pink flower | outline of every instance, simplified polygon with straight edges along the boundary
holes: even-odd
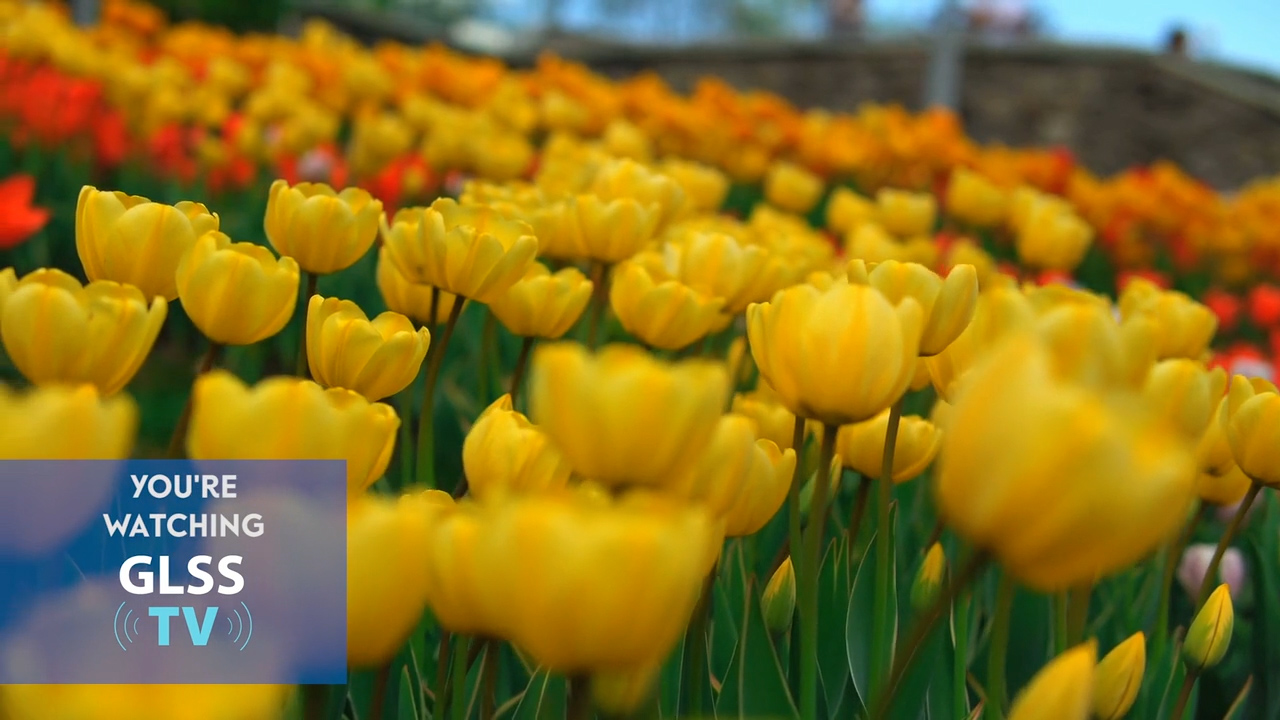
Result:
[[[1193,544],[1185,550],[1177,570],[1178,580],[1189,595],[1194,597],[1198,594],[1216,549],[1215,544]],[[1246,568],[1242,554],[1237,548],[1229,547],[1225,551],[1219,566],[1219,581],[1228,584],[1232,598],[1236,598],[1243,589],[1246,578]]]

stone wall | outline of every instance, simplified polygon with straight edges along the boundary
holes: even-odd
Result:
[[[1231,68],[1136,51],[1040,43],[999,47],[971,42],[964,50],[960,111],[970,134],[981,141],[1020,145],[1065,144],[1093,171],[1109,173],[1162,158],[1170,159],[1217,187],[1228,190],[1259,176],[1280,174],[1280,79]],[[654,69],[678,89],[689,90],[700,76],[716,75],[738,87],[773,91],[804,107],[850,110],[865,102],[898,102],[917,110],[922,103],[929,60],[929,42],[919,39],[808,44],[766,43],[674,48],[630,47],[578,37],[552,37],[542,45],[564,56],[580,60],[608,75],[618,77]],[[392,36],[405,41],[423,40],[408,22],[327,15],[360,37]],[[531,64],[535,52],[527,51],[505,58],[515,66]]]

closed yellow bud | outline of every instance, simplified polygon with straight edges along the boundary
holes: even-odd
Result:
[[[693,466],[711,440],[727,397],[728,385],[724,368],[719,364],[696,360],[668,363],[655,359],[636,346],[612,345],[594,354],[576,343],[558,343],[539,347],[534,353],[530,381],[530,405],[534,422],[547,433],[579,474],[608,486],[639,485],[665,486]]]
[[[1142,684],[1146,662],[1145,635],[1140,630],[1118,645],[1101,660],[1096,669],[1093,703],[1093,714],[1099,720],[1121,720],[1133,706]]]
[[[1000,339],[1015,332],[1031,328],[1036,317],[1024,294],[1015,287],[993,287],[979,296],[973,318],[967,328],[941,353],[926,360],[934,386],[940,396],[950,402],[954,399],[962,385],[963,378]]]
[[[1242,376],[1233,377],[1230,393],[1222,408],[1221,422],[1235,462],[1244,473],[1254,481],[1273,487],[1280,486],[1280,466],[1276,452],[1280,445],[1280,394],[1268,383],[1252,384]]]
[[[924,265],[887,260],[878,264],[867,273],[867,282],[879,290],[892,302],[897,303],[906,297],[914,298],[925,314],[925,324],[920,343],[920,356],[925,357],[939,354],[964,331],[972,319],[977,302],[978,290],[976,271],[972,266],[960,265],[953,268],[944,280]]]
[[[842,237],[864,223],[872,222],[875,217],[876,207],[874,202],[851,189],[844,187],[836,187],[830,196],[826,210],[826,226],[832,232]]]
[[[339,388],[327,390],[313,382],[286,377],[268,378],[251,388],[226,371],[216,370],[198,377],[193,390],[193,409],[186,444],[190,458],[230,460],[283,459],[346,460],[348,491],[359,493],[381,477],[390,461],[400,420],[387,404],[371,403],[357,393]]]
[[[934,229],[937,207],[936,200],[932,194],[925,192],[913,192],[889,188],[883,188],[877,192],[876,198],[878,223],[894,235],[901,238],[923,235],[931,235]]]
[[[67,460],[76,459],[123,459],[128,457],[133,447],[138,423],[138,411],[135,403],[126,394],[105,398],[91,385],[69,386],[54,386],[16,391],[0,382],[0,416],[10,419],[0,437],[0,460],[23,459]]]
[[[609,264],[617,263],[630,257],[636,253],[653,238],[661,218],[661,207],[655,203],[645,204],[636,199],[623,197],[609,200],[593,195],[579,195],[571,203],[577,220],[581,254],[585,258]]]
[[[103,395],[112,395],[127,385],[141,367],[163,326],[167,311],[166,301],[161,296],[151,296],[150,304],[139,288],[110,281],[96,281],[82,287],[76,279],[59,270],[41,269],[24,276],[4,303],[0,332],[5,349],[16,368],[33,384],[84,383],[94,384]]]
[[[1225,583],[1218,586],[1196,615],[1187,631],[1182,648],[1183,659],[1189,668],[1198,671],[1216,666],[1225,655],[1232,637],[1234,625],[1234,611],[1229,586]]]
[[[299,282],[299,267],[292,258],[284,257],[278,259],[265,247],[252,243],[234,243],[223,233],[212,231],[201,236],[179,264],[176,273],[178,295],[186,313],[205,336],[214,342],[227,345],[250,345],[272,336],[281,331],[292,316],[297,302]]]
[[[1028,586],[1047,593],[1091,581],[1137,561],[1171,536],[1184,523],[1195,476],[1195,461],[1184,440],[1165,420],[1145,407],[1133,391],[1093,388],[1056,379],[1051,352],[1033,335],[1010,338],[970,375],[953,406],[934,478],[939,511],[957,532],[976,545],[992,552],[1006,569]]]
[[[1089,720],[1093,707],[1093,697],[1096,680],[1096,644],[1093,640],[1068,650],[1051,661],[1031,679],[1015,700],[1008,716],[1009,720]]]
[[[700,509],[661,502],[656,497],[644,502],[605,504],[568,497],[528,497],[491,507],[476,545],[486,600],[501,602],[504,624],[513,642],[549,671],[566,674],[604,670],[622,670],[661,662],[684,631],[698,598],[711,559],[722,540],[714,522]]]
[[[371,321],[355,302],[313,295],[309,301],[306,332],[307,357],[312,377],[324,387],[339,387],[352,390],[375,402],[399,392],[412,383],[418,374],[430,342],[430,331],[425,328],[415,330],[409,318],[394,312],[384,312]]]
[[[660,166],[660,171],[677,182],[685,193],[688,210],[694,212],[716,212],[720,210],[729,191],[729,181],[724,173],[713,167],[672,157],[664,160]]]
[[[1127,319],[1144,314],[1155,322],[1157,359],[1176,357],[1201,359],[1217,329],[1217,317],[1210,309],[1180,292],[1163,290],[1143,277],[1129,281],[1119,299],[1119,307],[1122,318]]]
[[[1008,197],[1005,192],[981,174],[963,167],[958,167],[952,170],[946,193],[946,209],[948,214],[965,223],[980,227],[992,227],[1001,223],[1007,211]]]
[[[280,254],[294,258],[302,269],[313,274],[331,274],[347,268],[356,263],[369,249],[377,236],[379,218],[382,213],[382,204],[363,189],[347,188],[338,193],[327,184],[302,182],[290,187],[285,180],[277,180],[271,185],[264,225],[269,242]]]
[[[923,611],[932,605],[937,597],[942,585],[947,566],[946,556],[943,547],[940,543],[935,542],[928,550],[911,586],[910,597],[912,607],[918,611]]]
[[[894,483],[903,483],[923,473],[936,456],[942,444],[942,431],[927,419],[917,416],[904,416],[900,420],[895,446],[891,478]],[[886,410],[870,420],[841,427],[837,435],[836,450],[845,465],[869,478],[880,478],[890,410]]]
[[[1203,437],[1210,422],[1216,419],[1216,413],[1226,386],[1227,379],[1226,372],[1221,368],[1207,369],[1201,362],[1180,358],[1159,361],[1149,372],[1144,389],[1144,395],[1149,405],[1171,420],[1190,441],[1197,442]]]
[[[663,228],[683,211],[686,200],[684,191],[676,181],[633,160],[627,159],[616,159],[605,163],[598,170],[591,186],[590,192],[605,201],[620,199],[633,199],[646,206],[654,203],[659,209],[659,217],[656,228]]]
[[[924,320],[919,303],[908,297],[896,305],[874,288],[838,280],[825,291],[803,284],[778,292],[770,302],[747,307],[749,344],[758,368],[788,408],[798,415],[830,425],[841,425],[870,419],[900,399],[913,378]],[[822,353],[810,350],[821,347]]]
[[[789,632],[792,624],[796,602],[796,580],[791,556],[788,556],[774,573],[765,587],[761,601],[766,626],[773,635],[780,635]]]
[[[410,282],[390,259],[388,250],[384,247],[379,250],[376,277],[377,286],[388,309],[406,316],[423,326],[432,327],[443,323],[450,313],[455,302],[459,301],[456,295],[434,288],[430,285]],[[433,296],[435,306],[433,315]]]
[[[147,300],[158,295],[170,301],[178,296],[174,274],[181,259],[201,234],[218,228],[218,216],[199,203],[183,202],[170,206],[116,191],[104,192],[85,185],[79,195],[76,212],[76,246],[89,281],[105,280],[132,285],[140,289]]]
[[[388,257],[407,280],[416,283],[427,284],[466,298],[488,303],[505,291],[522,277],[537,253],[538,243],[531,227],[522,221],[512,219],[489,207],[462,205],[451,199],[441,197],[426,208],[408,208],[397,211],[389,226],[384,215],[381,230]]]
[[[1093,229],[1068,206],[1055,202],[1036,202],[1016,233],[1015,244],[1020,261],[1029,266],[1045,270],[1072,271],[1080,264],[1093,239]]]
[[[581,316],[592,296],[593,284],[577,268],[567,267],[552,274],[542,263],[532,262],[523,278],[490,302],[490,309],[502,324],[516,336],[556,339],[565,334]]]
[[[492,501],[510,493],[536,493],[564,488],[568,483],[573,469],[547,436],[522,414],[512,409],[510,394],[498,399],[482,413],[466,436],[463,447],[463,464],[470,494],[480,501]]]
[[[649,346],[669,350],[681,349],[724,326],[724,299],[708,296],[676,280],[656,281],[642,264],[628,262],[618,266],[614,272],[610,289],[610,304],[623,328]]]
[[[732,401],[731,412],[745,416],[755,421],[757,437],[770,440],[783,450],[792,448],[794,431],[795,415],[778,401],[775,396],[757,391],[749,393],[735,395]]]
[[[764,192],[766,200],[771,204],[786,211],[801,214],[809,212],[821,198],[824,188],[823,180],[806,169],[786,161],[775,161],[769,169],[764,179]]]
[[[358,668],[376,667],[390,660],[401,647],[417,625],[426,607],[426,572],[423,560],[428,539],[428,516],[411,496],[393,500],[374,495],[363,494],[350,499],[347,516],[347,652],[349,665]]]

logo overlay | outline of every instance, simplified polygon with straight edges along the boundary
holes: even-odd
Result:
[[[0,461],[0,684],[338,684],[346,682],[346,475],[343,461],[22,461]]]

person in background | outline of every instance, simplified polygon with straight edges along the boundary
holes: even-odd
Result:
[[[1188,48],[1188,34],[1184,27],[1175,24],[1168,32],[1165,42],[1165,53],[1181,57],[1186,57],[1189,55]]]

